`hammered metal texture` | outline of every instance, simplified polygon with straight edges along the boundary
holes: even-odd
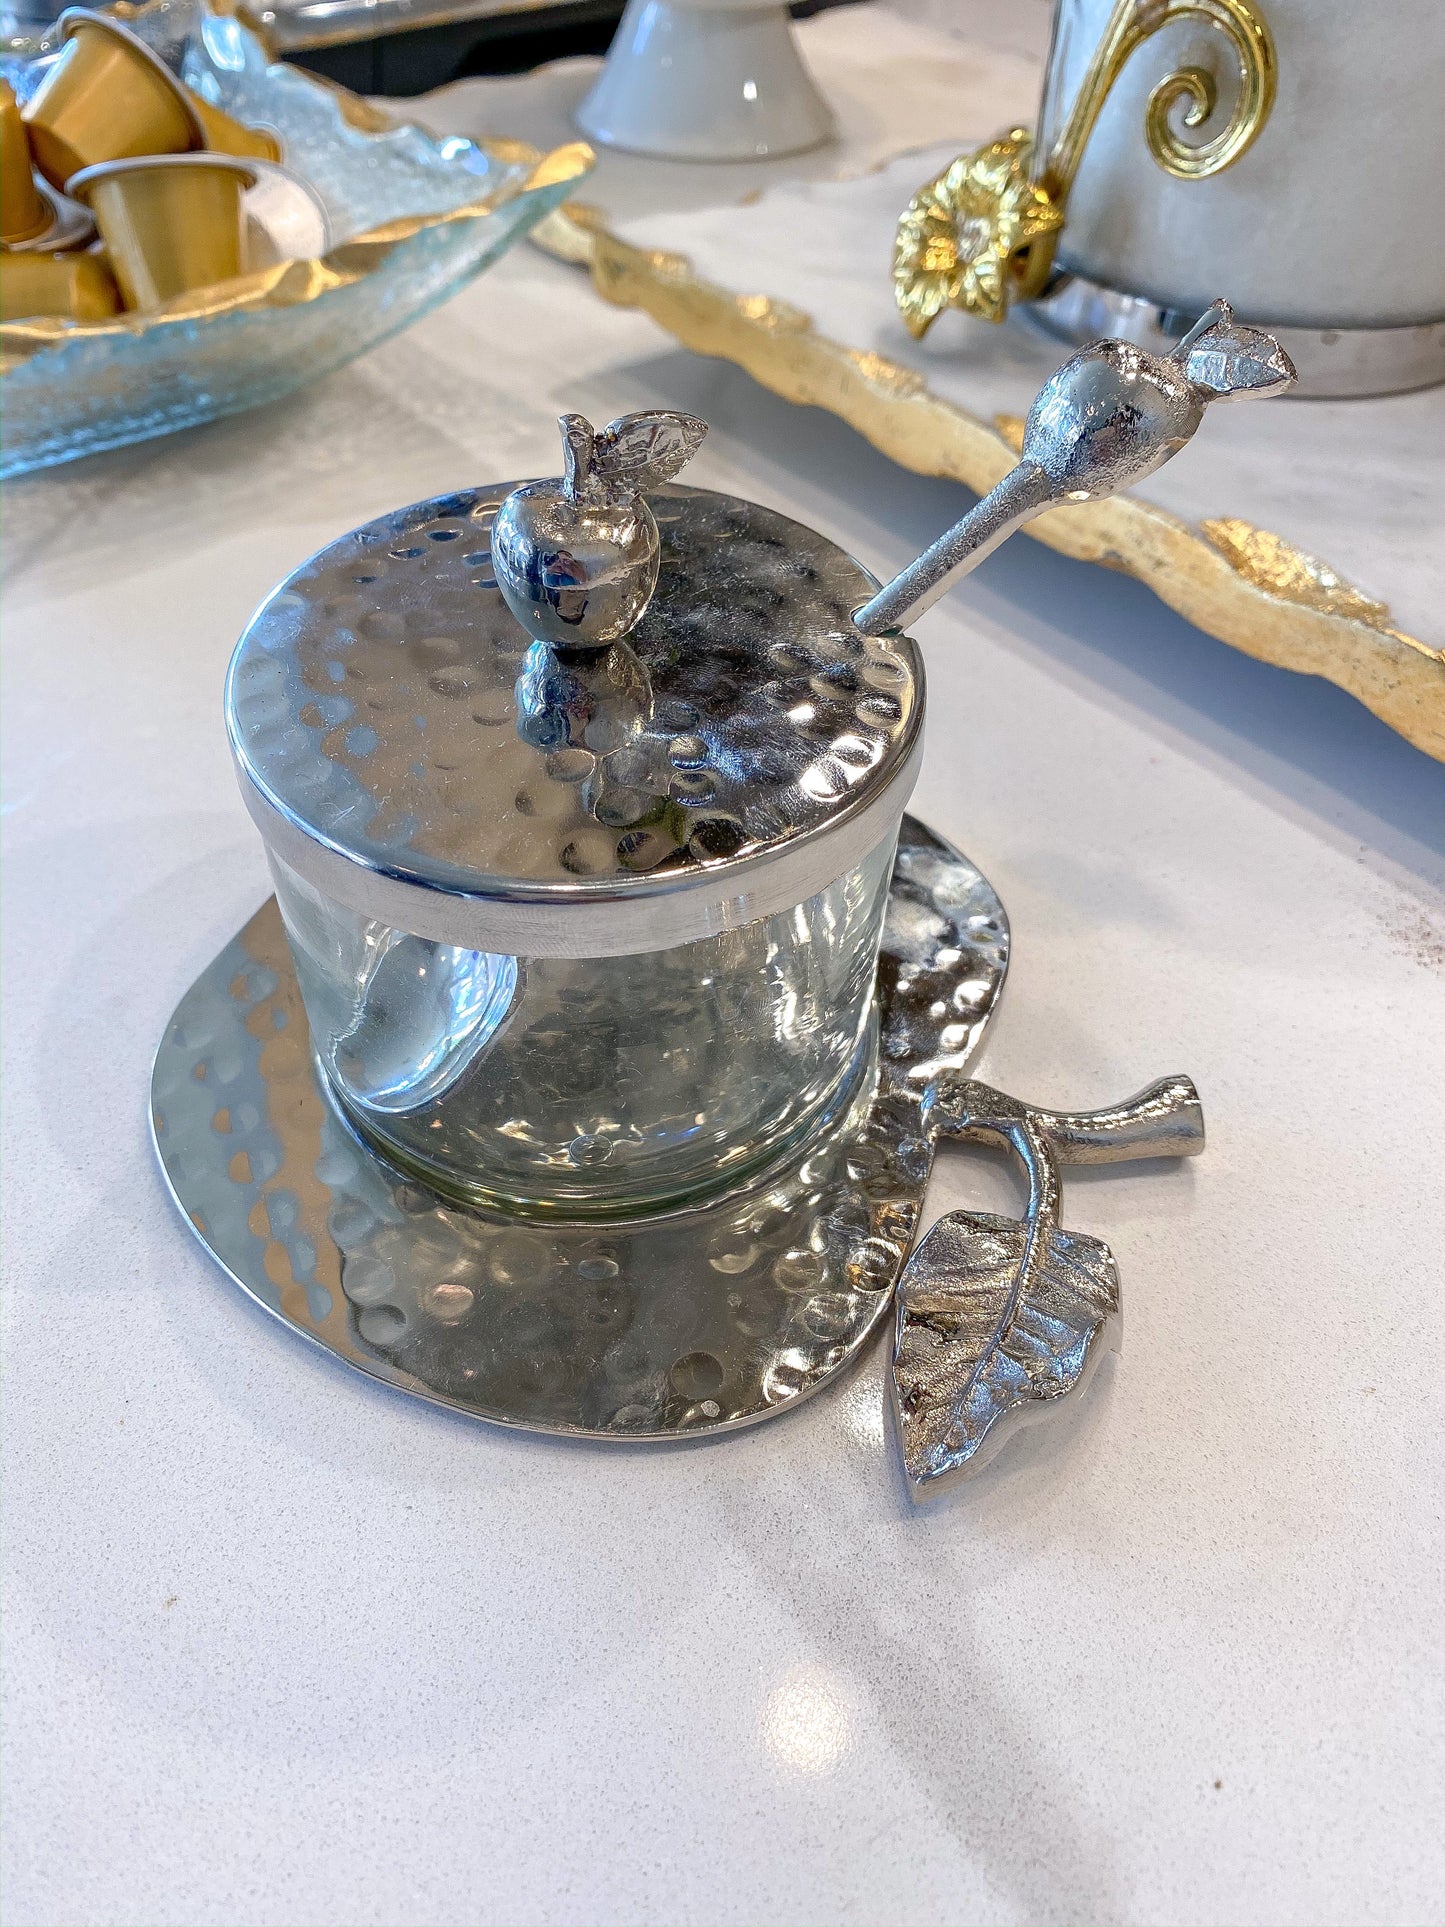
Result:
[[[616,897],[624,886],[642,897],[829,829],[885,791],[912,749],[921,718],[921,665],[908,638],[861,638],[849,615],[877,586],[862,568],[819,534],[764,508],[714,493],[673,486],[649,497],[663,542],[658,589],[608,686],[535,708],[559,660],[544,643],[533,648],[497,590],[490,556],[490,524],[511,483],[403,508],[338,540],[298,570],[259,611],[237,651],[228,685],[228,721],[242,769],[295,826],[369,866],[440,890],[490,896]]]
[[[540,1431],[652,1440],[741,1426],[788,1408],[844,1367],[883,1316],[916,1230],[933,1152],[927,1109],[938,1078],[962,1071],[1001,992],[1009,932],[999,899],[974,866],[909,818],[903,822],[878,977],[878,1052],[849,1110],[790,1162],[739,1193],[685,1214],[622,1225],[545,1224],[485,1215],[448,1201],[365,1152],[324,1099],[312,1062],[305,1017],[274,900],[266,905],[186,993],[159,1048],[153,1080],[153,1129],[164,1172],[183,1214],[231,1277],[268,1310],[366,1374],[479,1417]]]

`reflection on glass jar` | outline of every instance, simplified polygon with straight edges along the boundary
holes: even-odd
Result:
[[[526,1210],[622,1214],[677,1206],[760,1169],[814,1127],[868,1066],[873,979],[897,831],[855,868],[800,905],[738,929],[652,953],[589,959],[512,958],[464,950],[409,935],[330,901],[272,854],[272,867],[319,1060],[354,1127],[394,1160],[468,1200]]]

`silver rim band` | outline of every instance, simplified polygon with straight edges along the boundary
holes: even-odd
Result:
[[[918,727],[892,781],[857,812],[849,812],[793,844],[708,871],[694,871],[672,886],[639,879],[632,889],[562,898],[485,897],[445,891],[373,868],[306,834],[255,785],[241,763],[236,766],[243,799],[269,850],[320,893],[353,912],[444,945],[501,955],[576,959],[652,953],[723,933],[787,910],[812,897],[861,863],[885,838],[895,834],[922,767],[923,732]]]
[[[1288,352],[1299,378],[1289,395],[1303,399],[1358,398],[1413,390],[1445,382],[1445,319],[1414,325],[1373,328],[1315,328],[1281,324],[1262,316],[1239,316],[1251,325],[1268,330]],[[1143,296],[1128,293],[1073,273],[1064,273],[1039,300],[1013,310],[1051,338],[1080,345],[1104,336],[1125,340],[1154,353],[1168,353],[1196,318]]]

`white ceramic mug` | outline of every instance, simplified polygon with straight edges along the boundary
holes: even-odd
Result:
[[[732,161],[775,157],[811,149],[833,135],[833,120],[798,52],[786,7],[777,0],[629,0],[602,73],[577,112],[578,127],[594,142],[642,154],[697,161]]]

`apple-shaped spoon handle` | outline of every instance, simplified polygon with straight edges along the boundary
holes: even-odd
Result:
[[[604,649],[630,632],[644,614],[658,580],[659,530],[641,491],[672,479],[696,451],[708,429],[698,417],[666,411],[644,411],[617,419],[597,433],[580,414],[560,417],[567,471],[563,477],[526,483],[507,496],[495,516],[490,543],[497,584],[513,614],[531,636],[561,649]]]
[[[1020,463],[975,507],[852,616],[855,627],[866,635],[899,634],[1022,524],[1052,505],[1107,497],[1147,477],[1180,450],[1194,434],[1210,401],[1280,393],[1297,378],[1289,356],[1272,336],[1234,322],[1229,304],[1219,299],[1206,312],[1165,359],[1118,340],[1098,341],[1078,351],[1049,379],[1034,402],[1026,422]]]

